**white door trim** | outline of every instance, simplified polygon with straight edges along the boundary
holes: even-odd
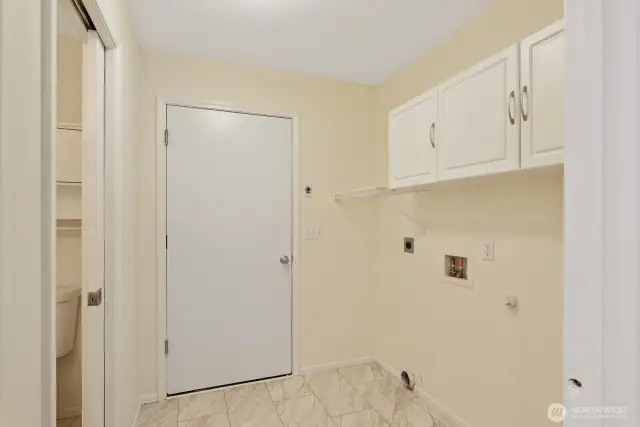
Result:
[[[156,198],[157,252],[156,256],[157,264],[157,399],[161,401],[167,398],[167,379],[165,349],[165,342],[167,335],[166,311],[167,303],[166,250],[165,242],[166,230],[166,149],[165,145],[166,109],[168,105],[217,110],[240,113],[256,114],[277,117],[288,118],[292,120],[292,204],[293,208],[292,217],[292,306],[292,370],[295,375],[299,370],[298,356],[299,352],[299,321],[299,292],[298,288],[299,260],[299,205],[301,188],[299,178],[299,117],[297,113],[239,107],[224,102],[169,100],[157,98],[156,160]]]

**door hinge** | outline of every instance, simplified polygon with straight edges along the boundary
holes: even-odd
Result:
[[[169,344],[168,340],[165,340],[165,355],[168,355],[169,351]]]
[[[165,248],[168,249],[168,235],[165,235]]]
[[[164,136],[164,140],[165,146],[168,146],[169,134],[169,133],[168,129],[165,129]]]

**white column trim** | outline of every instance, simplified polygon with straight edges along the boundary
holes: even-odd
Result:
[[[636,0],[565,0],[566,72],[565,229],[565,246],[564,403],[569,412],[564,427],[637,426],[640,422],[638,415],[638,400],[640,351],[639,326],[640,294],[639,287],[640,233],[640,156],[638,124],[640,113],[638,46],[640,30],[639,6]],[[627,406],[625,419],[572,417],[571,410],[577,406]],[[570,385],[570,378],[577,378],[582,384],[581,389]]]
[[[28,1],[0,0],[0,319],[0,387],[0,426],[21,425],[27,427],[53,426],[55,421],[55,338],[50,325],[55,324],[53,279],[55,275],[54,250],[55,224],[54,220],[55,202],[53,145],[55,128],[55,72],[56,19],[56,4],[50,0]]]

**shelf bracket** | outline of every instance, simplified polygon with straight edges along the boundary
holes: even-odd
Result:
[[[408,220],[419,230],[421,236],[426,236],[428,231],[428,226],[421,220],[406,212],[407,211],[392,200],[395,198],[390,198],[390,204],[396,212]],[[425,192],[424,190],[419,192]]]

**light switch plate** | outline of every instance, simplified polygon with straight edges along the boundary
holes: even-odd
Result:
[[[319,240],[323,238],[323,228],[318,226],[313,226],[315,227],[308,227],[307,230],[306,239],[309,240]]]

